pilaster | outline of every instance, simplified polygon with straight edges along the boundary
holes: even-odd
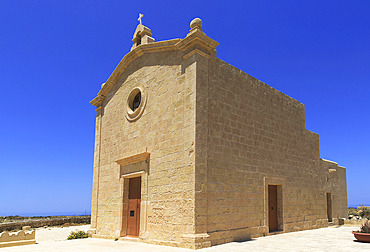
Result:
[[[93,180],[92,197],[91,220],[91,228],[89,231],[90,234],[96,234],[97,223],[98,211],[98,200],[100,177],[100,166],[101,144],[101,137],[102,119],[104,112],[104,108],[102,105],[105,97],[99,96],[90,102],[94,105],[97,106],[96,111],[97,112],[96,117],[95,141],[94,154],[94,159]]]

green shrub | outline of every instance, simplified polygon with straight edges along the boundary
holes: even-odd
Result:
[[[370,219],[370,207],[362,205],[355,208],[353,207],[349,207],[348,210],[348,215],[358,216],[362,218],[365,218]]]
[[[348,213],[349,215],[358,216],[357,210],[355,208],[351,207],[348,209]]]
[[[361,217],[364,217],[368,219],[370,219],[370,208],[365,206],[363,210],[361,215],[363,216]]]
[[[81,231],[75,230],[77,231],[72,231],[68,237],[67,240],[77,239],[88,238],[88,234],[84,231],[80,230]]]

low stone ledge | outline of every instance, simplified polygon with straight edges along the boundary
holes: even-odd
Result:
[[[82,224],[83,223],[90,224],[91,217],[89,216],[72,216],[70,217],[54,218],[50,218],[34,220],[30,220],[15,222],[4,223],[0,223],[0,232],[7,231],[17,230],[21,230],[23,226],[29,226],[32,228],[34,228],[46,226],[55,226],[62,225],[66,223]]]
[[[93,234],[92,233],[92,238],[104,239],[108,239],[113,240],[115,239],[115,237],[108,235]]]
[[[334,225],[344,225],[345,221],[345,218],[333,218],[333,221]]]
[[[12,233],[8,233],[7,231],[0,233],[0,248],[5,247],[18,246],[23,245],[36,244],[35,235],[35,230],[30,231],[26,232],[22,230],[17,232]]]

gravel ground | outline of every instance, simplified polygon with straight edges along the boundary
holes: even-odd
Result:
[[[36,228],[36,243],[54,242],[58,241],[62,241],[66,240],[70,233],[73,231],[79,230],[88,231],[90,227],[90,225],[77,225],[79,226],[62,227],[64,228],[58,227]]]

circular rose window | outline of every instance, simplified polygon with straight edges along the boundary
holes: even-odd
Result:
[[[143,113],[146,102],[146,97],[144,91],[139,87],[135,87],[130,93],[127,100],[126,109],[126,117],[129,121],[133,121],[139,118],[142,114]]]

